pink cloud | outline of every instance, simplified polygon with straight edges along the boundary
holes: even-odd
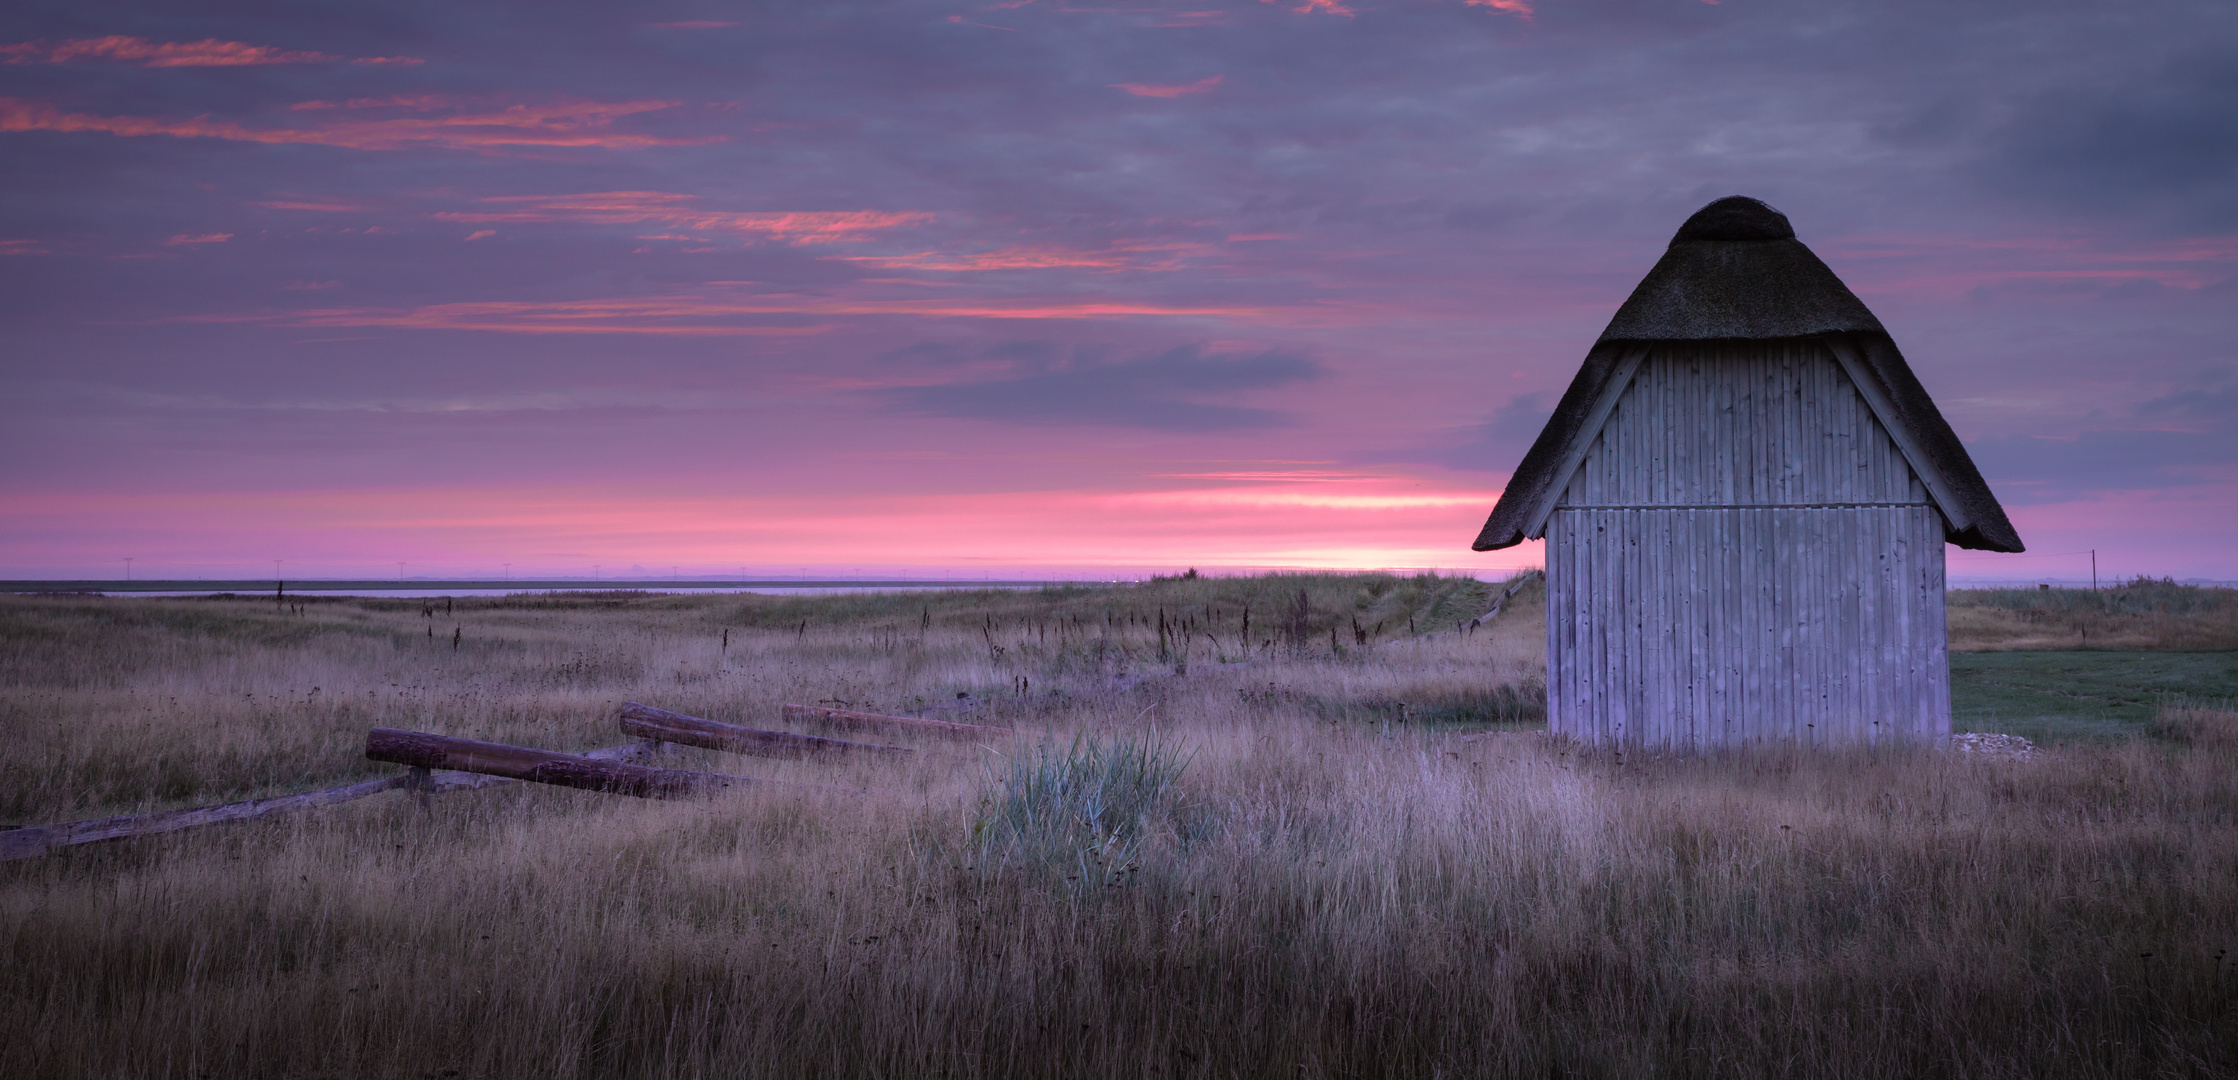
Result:
[[[656,224],[679,232],[722,233],[799,245],[859,242],[880,231],[928,222],[934,215],[916,211],[773,211],[743,212],[708,210],[697,207],[698,196],[659,191],[618,191],[548,196],[501,196],[481,200],[498,208],[430,214],[434,219],[463,223],[577,222],[606,225]],[[697,239],[673,234],[646,239]]]
[[[1217,74],[1194,83],[1177,85],[1166,85],[1131,83],[1109,84],[1132,95],[1140,97],[1172,98],[1185,95],[1210,92],[1222,84],[1225,76]]]
[[[21,255],[42,255],[51,254],[51,251],[43,247],[39,241],[31,240],[0,240],[0,256]]]
[[[1211,246],[1186,242],[1155,243],[1146,241],[1119,240],[1106,249],[1094,251],[1015,247],[986,252],[955,254],[928,252],[888,255],[834,256],[826,257],[884,268],[947,272],[971,272],[1013,270],[1084,269],[1103,271],[1132,270],[1168,271],[1182,269],[1191,257],[1211,254]]]
[[[359,204],[334,201],[318,201],[310,200],[292,201],[276,200],[274,201],[255,201],[252,205],[268,209],[314,212],[356,212],[368,210],[369,207]]]
[[[442,94],[420,94],[353,98],[338,102],[319,100],[300,102],[289,106],[292,111],[304,111],[340,108],[357,109],[402,108],[425,112],[458,107],[459,101],[451,96]]]
[[[486,229],[474,231],[465,238],[469,242],[490,237],[496,235],[495,230]]]
[[[951,15],[946,19],[949,23],[975,26],[981,28],[999,30],[1009,32],[1019,32],[1015,27],[1007,27],[968,20],[963,15]]]
[[[1016,320],[1087,320],[1129,318],[1181,318],[1222,320],[1256,324],[1309,325],[1325,313],[1313,306],[1289,308],[1230,305],[1059,299],[852,299],[775,294],[724,295],[698,293],[656,297],[632,297],[562,301],[467,301],[406,308],[334,308],[259,315],[211,315],[186,317],[180,321],[220,323],[255,322],[305,328],[384,327],[398,329],[463,330],[529,334],[636,334],[690,337],[781,336],[821,333],[830,327],[770,323],[772,319],[871,317]]]
[[[345,57],[311,51],[295,51],[215,39],[186,42],[161,43],[130,36],[108,36],[98,38],[76,39],[52,45],[38,41],[0,46],[0,54],[8,64],[44,63],[51,64],[85,60],[135,62],[147,67],[215,67],[344,62]],[[348,61],[361,64],[420,64],[421,60],[405,57],[374,57]]]
[[[1353,17],[1357,13],[1339,0],[1303,0],[1298,6],[1292,9],[1295,13],[1306,14],[1317,12],[1326,14]],[[1275,3],[1279,0],[1261,0],[1265,3]]]
[[[842,256],[834,258],[886,268],[955,272],[971,272],[1001,270],[1085,268],[1116,269],[1127,265],[1125,257],[1114,253],[1071,252],[1043,249],[1008,248],[997,251],[962,255],[946,255],[930,252],[883,256]]]
[[[1527,21],[1533,18],[1535,10],[1529,0],[1463,0],[1469,6],[1480,6],[1510,14]]]
[[[172,237],[166,241],[166,246],[186,246],[229,242],[235,234],[227,233],[212,233],[198,235],[180,234]]]
[[[590,148],[624,150],[658,146],[699,145],[723,140],[723,136],[676,138],[613,131],[612,123],[626,117],[673,108],[681,103],[670,101],[599,102],[573,100],[457,111],[441,116],[369,117],[339,116],[308,128],[250,128],[238,123],[197,118],[176,120],[148,117],[107,117],[63,112],[46,105],[13,98],[0,98],[0,132],[52,131],[102,133],[126,137],[158,136],[215,139],[273,144],[314,144],[365,150],[390,150],[426,146],[487,152],[523,148]]]

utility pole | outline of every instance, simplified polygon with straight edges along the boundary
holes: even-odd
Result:
[[[2094,592],[2099,590],[2098,577],[2098,572],[2095,549],[2091,549],[2090,554],[2091,558],[2092,576],[2092,588]]]
[[[400,585],[404,580],[404,572],[405,562],[397,561],[398,570],[397,579]]]
[[[132,580],[131,565],[134,560],[134,557],[124,557],[123,561],[125,565],[126,582],[129,584]]]
[[[505,571],[505,579],[508,584],[510,580],[510,562],[503,564]]]

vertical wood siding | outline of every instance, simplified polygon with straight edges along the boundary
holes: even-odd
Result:
[[[1550,726],[1554,731],[1593,741],[1692,749],[1773,739],[1829,744],[1941,737],[1950,727],[1944,588],[1944,521],[1916,476],[1833,357],[1808,341],[1665,347],[1646,357],[1546,523]]]

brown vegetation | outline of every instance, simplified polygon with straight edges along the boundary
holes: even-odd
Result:
[[[2238,752],[2238,703],[2228,702],[2213,703],[2177,700],[2166,703],[2159,709],[2153,725],[2154,734],[2180,744],[2227,753]]]
[[[2101,590],[2069,589],[1985,589],[1953,591],[1949,597],[1950,646],[1957,651],[2040,650],[2238,650],[2238,589],[2180,585],[2142,577]]]
[[[12,1076],[1477,1076],[2210,1076],[2238,1070],[2238,748],[2218,739],[2044,750],[2028,761],[1983,761],[1928,751],[1646,759],[1571,751],[1527,730],[1541,657],[1534,593],[1472,637],[1450,629],[1490,603],[1482,587],[1444,579],[1333,577],[1156,583],[1132,589],[805,600],[723,597],[467,604],[432,642],[417,609],[378,601],[311,602],[300,617],[244,602],[0,600],[0,770],[8,815],[22,822],[340,782],[383,772],[358,755],[373,724],[570,750],[615,743],[614,710],[631,699],[747,726],[773,726],[787,700],[1016,726],[1036,735],[958,763],[955,746],[898,760],[750,760],[688,750],[665,763],[811,781],[664,804],[529,786],[370,800],[293,817],[84,848],[0,868],[0,1073]],[[1241,640],[1243,601],[1262,640]]]

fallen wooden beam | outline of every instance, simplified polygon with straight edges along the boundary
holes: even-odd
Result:
[[[435,770],[421,790],[433,793],[506,786],[523,781],[502,776],[454,770]],[[641,740],[615,746],[584,751],[580,756],[594,760],[642,764],[657,755],[659,743]]]
[[[849,729],[880,729],[968,740],[1001,739],[1014,735],[1010,729],[910,717],[903,717],[784,703],[781,715],[786,722],[818,721]]]
[[[749,778],[710,773],[655,768],[550,751],[387,728],[375,728],[368,732],[366,754],[369,759],[428,769],[456,770],[638,797],[673,798],[747,785]]]
[[[407,777],[388,777],[318,791],[204,807],[68,822],[0,831],[0,862],[44,855],[64,847],[110,839],[157,834],[225,822],[253,819],[283,812],[351,801],[405,786]]]
[[[80,844],[158,834],[358,800],[390,790],[409,788],[434,793],[511,784],[514,780],[460,771],[439,771],[415,786],[414,776],[395,776],[295,794],[217,805],[0,830],[0,862],[35,857]],[[636,761],[652,755],[655,745],[647,741],[588,751],[583,756],[594,760]]]
[[[760,730],[687,715],[629,701],[622,706],[618,716],[621,731],[648,741],[678,743],[752,756],[779,758],[846,755],[898,756],[912,753],[906,748],[846,741],[791,733]]]

